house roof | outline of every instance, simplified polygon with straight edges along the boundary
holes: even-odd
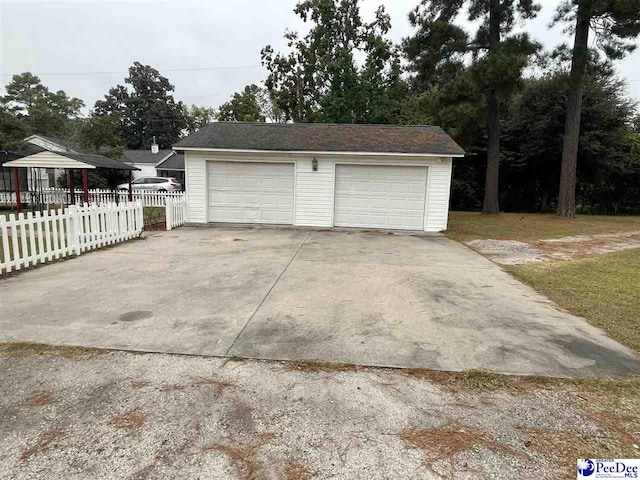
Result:
[[[13,151],[1,150],[0,151],[0,166],[7,162],[15,160],[22,158],[26,156],[25,154]]]
[[[464,151],[438,126],[338,124],[299,123],[295,124],[234,122],[213,122],[173,145],[176,150],[195,148],[216,149],[280,151],[338,152],[396,153],[453,156],[464,156]]]
[[[158,154],[153,154],[150,149],[142,149],[138,150],[127,150],[123,152],[122,159],[123,162],[131,163],[156,164],[163,160],[168,156],[174,153],[173,150],[169,149],[159,150]]]
[[[44,151],[35,154],[26,156],[4,163],[4,167],[24,167],[47,168],[99,168],[123,170],[138,170],[140,169],[111,158],[100,155],[87,154],[71,152],[56,152]]]
[[[170,156],[156,165],[156,169],[161,170],[175,170],[182,171],[185,169],[184,162],[184,154],[177,154]]]
[[[33,134],[23,140],[29,143],[34,137],[38,137],[48,142],[53,143],[67,151],[81,151],[82,149],[79,143],[74,140],[69,138],[53,137],[43,135],[39,134]]]
[[[139,170],[139,169],[115,159],[101,155],[79,153],[63,152],[55,152],[55,153],[97,167],[95,168],[100,168],[124,170]]]

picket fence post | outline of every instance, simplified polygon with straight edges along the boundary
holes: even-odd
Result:
[[[168,231],[172,230],[172,201],[168,196],[165,200],[165,212],[166,220],[165,218],[166,226],[166,230]]]
[[[77,256],[81,255],[81,241],[80,228],[79,224],[80,220],[79,210],[76,205],[68,205],[69,219],[69,228],[71,232],[69,236],[72,243],[69,247],[69,251]]]

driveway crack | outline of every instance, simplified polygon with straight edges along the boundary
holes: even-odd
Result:
[[[284,274],[296,257],[308,239],[312,232],[308,232],[308,233],[298,247],[295,252],[264,296],[257,306],[240,331],[236,336],[231,344],[225,352],[225,356],[228,356],[233,347],[243,333],[258,311],[264,303],[275,287]]]

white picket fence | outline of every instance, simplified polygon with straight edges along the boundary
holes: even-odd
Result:
[[[185,192],[162,192],[139,190],[133,190],[132,195],[134,201],[138,200],[142,201],[144,207],[164,207],[167,199],[185,199]],[[91,189],[89,192],[89,203],[100,205],[115,202],[128,202],[128,191],[124,190],[116,191],[105,189]],[[41,204],[48,205],[65,205],[71,203],[70,193],[69,190],[61,188],[48,188],[37,192]],[[16,206],[16,192],[0,191],[0,204],[7,206]],[[33,193],[24,190],[20,195],[22,204],[30,204],[32,201]],[[84,199],[83,190],[75,189],[75,204],[79,205],[83,203]]]
[[[175,199],[167,198],[165,207],[166,217],[166,230],[170,230],[175,227],[176,227],[186,224],[187,206],[185,198],[181,198]]]
[[[64,209],[32,213],[5,216],[0,214],[0,274],[74,255],[79,255],[83,252],[131,239],[140,236],[144,228],[143,203],[139,200],[131,203],[75,206],[71,205]]]

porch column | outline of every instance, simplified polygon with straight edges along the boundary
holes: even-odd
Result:
[[[70,193],[70,203],[71,205],[75,205],[76,201],[75,194],[75,187],[74,170],[70,168],[69,172],[68,183],[67,187],[68,186]]]
[[[17,167],[13,167],[14,184],[14,188],[16,195],[16,208],[18,213],[22,213],[22,208],[21,195],[20,184],[19,171]]]
[[[88,170],[86,169],[82,169],[82,173],[83,193],[83,203],[88,204],[89,202],[88,181]]]
[[[132,170],[129,170],[128,177],[128,199],[130,203],[133,199],[132,190]]]

